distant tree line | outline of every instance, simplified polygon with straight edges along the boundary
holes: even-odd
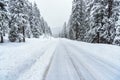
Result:
[[[67,24],[65,22],[62,32],[60,33],[60,37],[68,38],[74,40],[82,41],[92,43],[100,43],[111,44],[120,45],[120,0],[73,0],[72,11],[70,18]]]
[[[41,36],[39,35],[47,34],[45,35],[50,35],[52,34],[50,28],[47,23],[40,14],[40,12],[35,2],[34,4],[31,3],[27,0],[0,0],[0,43],[3,43],[4,41],[4,37],[7,36],[8,36],[9,41],[12,42],[17,42],[15,41],[21,42],[25,42],[25,38],[38,38]]]

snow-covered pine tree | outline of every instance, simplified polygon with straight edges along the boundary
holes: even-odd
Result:
[[[105,15],[102,22],[103,22],[102,29],[101,27],[102,30],[100,34],[101,39],[102,37],[101,43],[103,43],[112,44],[115,36],[115,24],[116,22],[114,18],[112,17],[114,13],[113,10],[113,8],[114,0],[103,0],[103,1],[105,8],[105,12],[104,13]]]
[[[27,0],[10,0],[9,3],[9,10],[11,14],[10,26],[9,39],[11,42],[16,42],[14,41],[19,40],[20,43],[22,41],[25,42],[25,30],[27,23],[28,18],[26,13],[25,12],[26,5],[25,2]]]
[[[72,11],[71,18],[70,22],[71,20],[69,30],[69,35],[70,39],[77,40],[82,40],[84,36],[85,32],[85,24],[84,26],[85,22],[85,4],[83,0],[74,0],[73,2]]]
[[[93,0],[87,0],[85,1],[86,3],[86,10],[85,8],[86,16],[85,22],[86,30],[85,28],[86,31],[83,41],[88,42],[88,40],[92,40],[89,38],[91,36],[88,36],[88,33],[90,29],[91,17],[91,10],[94,4],[93,5]]]
[[[120,0],[114,0],[114,9],[113,7],[114,14],[114,18],[116,22],[115,26],[116,30],[116,34],[114,39],[113,44],[118,45],[120,46]]]
[[[48,25],[46,21],[45,22],[42,16],[41,18],[40,12],[36,4],[35,2],[33,6],[32,5],[28,7],[30,7],[30,12],[29,17],[30,27],[32,34],[33,37],[35,38],[39,38],[40,35],[45,34],[49,34],[50,36],[51,32],[50,27],[48,27]],[[31,8],[32,6],[32,10]]]
[[[60,34],[60,37],[65,38],[67,38],[67,28],[66,21],[63,26],[63,28]]]
[[[40,28],[39,30],[40,23],[39,25],[40,14],[37,7],[36,3],[34,3],[34,6],[32,8],[32,12],[30,16],[30,25],[32,34],[34,38],[39,38],[40,34]]]
[[[43,34],[47,33],[46,32],[46,27],[45,29],[46,24],[44,19],[43,18],[42,16],[41,18],[41,27],[43,31]]]
[[[6,7],[6,12],[7,10],[6,17],[6,18],[4,22],[5,23],[4,30],[4,36],[6,36],[6,33],[8,37],[9,29],[9,16],[10,14],[8,10],[8,6],[9,0],[4,0]]]
[[[25,37],[30,38],[31,38],[32,32],[31,34],[30,21],[30,16],[32,12],[31,13],[32,9],[32,4],[27,0],[25,2],[25,6],[26,6],[25,8],[25,12],[24,12],[26,16],[24,17],[26,20],[26,22],[25,27],[26,25],[25,32]]]
[[[39,30],[39,34],[42,35],[43,33],[41,26],[41,15],[36,3],[34,5],[34,10],[36,19],[35,23]]]
[[[116,34],[113,44],[116,45],[120,46],[120,25],[118,25],[116,29]]]
[[[91,2],[90,3],[92,7],[90,11],[90,30],[88,31],[86,37],[85,35],[85,40],[88,42],[92,42],[105,43],[112,44],[115,36],[115,27],[116,27],[115,25],[118,20],[119,14],[119,0],[94,0]]]
[[[49,36],[52,36],[52,32],[50,26],[48,26],[48,30],[47,31]]]
[[[43,31],[43,35],[45,32],[45,22],[43,18],[43,17],[40,18],[41,22],[41,27]]]
[[[71,14],[67,24],[66,27],[66,33],[67,31],[66,35],[68,39],[71,39],[70,34],[71,25],[72,19],[72,14]]]
[[[90,11],[90,19],[89,17],[90,21],[90,24],[89,22],[90,26],[90,29],[87,33],[85,37],[86,41],[89,42],[99,43],[103,41],[104,41],[102,37],[100,36],[101,34],[102,28],[104,24],[103,21],[105,14],[105,9],[104,2],[101,0],[93,0],[91,4],[90,2],[90,9],[89,7]]]
[[[119,10],[120,8],[118,8],[120,5],[119,6],[120,2],[119,4],[120,1],[118,0],[103,0],[103,1],[105,8],[105,15],[102,22],[103,22],[102,31],[100,34],[100,38],[101,36],[103,40],[102,39],[102,43],[112,44],[114,40],[116,32],[115,26],[116,28],[116,23],[118,20],[120,11],[119,13]]]
[[[7,16],[7,11],[5,7],[6,6],[4,0],[1,0],[0,3],[0,43],[3,43],[4,42],[3,37],[4,35],[5,37],[5,33],[6,25],[5,27],[6,23],[5,25]]]
[[[45,32],[44,34],[47,35],[49,34],[49,27],[46,21],[44,22]]]
[[[51,30],[46,21],[42,18],[41,19],[41,27],[43,31],[43,34],[51,36],[50,35],[52,34]]]

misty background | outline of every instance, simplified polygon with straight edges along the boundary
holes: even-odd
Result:
[[[30,2],[34,3],[34,1],[36,2],[38,7],[39,7],[41,14],[47,22],[48,24],[51,28],[62,27],[65,21],[68,21],[69,17],[71,13],[72,4],[72,0],[29,0]]]

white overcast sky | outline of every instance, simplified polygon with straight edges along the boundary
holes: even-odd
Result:
[[[66,20],[67,22],[71,13],[72,4],[72,0],[30,0],[28,1],[33,2],[35,1],[37,4],[40,10],[41,14],[48,23],[49,26],[52,27],[62,27],[62,26]]]

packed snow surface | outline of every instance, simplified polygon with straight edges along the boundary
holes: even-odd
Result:
[[[6,43],[0,44],[0,80],[120,80],[120,47],[118,46],[109,45],[99,44],[92,44],[81,42],[73,41],[65,39],[64,39],[57,38],[59,39],[50,38],[48,39],[42,38],[38,39],[28,39],[26,43]]]

